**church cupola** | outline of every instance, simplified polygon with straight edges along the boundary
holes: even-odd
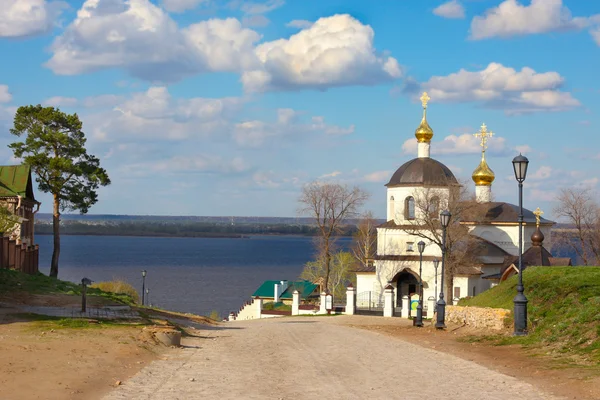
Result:
[[[419,158],[430,158],[430,143],[433,136],[433,130],[429,125],[426,118],[427,105],[430,98],[427,93],[428,92],[424,92],[420,98],[423,108],[423,115],[422,120],[419,126],[415,132],[415,137],[417,138],[418,154]]]
[[[543,211],[541,211],[539,207],[532,213],[535,215],[536,219],[536,229],[533,234],[532,233],[531,240],[532,246],[542,246],[545,238],[543,233],[541,232],[540,227],[540,218],[543,213]]]
[[[490,202],[492,200],[491,189],[492,182],[495,180],[495,174],[488,165],[485,158],[485,152],[487,148],[487,140],[492,137],[494,133],[487,130],[487,126],[483,123],[478,133],[473,135],[481,139],[482,155],[480,163],[473,173],[472,178],[476,186],[476,198],[477,202],[482,203]]]

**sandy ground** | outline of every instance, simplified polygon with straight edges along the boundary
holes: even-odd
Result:
[[[46,330],[40,329],[36,323],[24,322],[0,323],[0,400],[59,399],[97,399],[113,388],[117,380],[124,381],[157,357],[157,352],[150,346],[139,340],[140,328],[129,327],[102,329],[98,328]]]
[[[168,359],[155,361],[131,379],[106,396],[103,400],[140,399],[279,399],[326,397],[332,399],[425,399],[442,397],[447,400],[457,399],[510,399],[547,400],[559,398],[517,379],[455,356],[413,344],[388,335],[347,326],[347,322],[358,323],[361,317],[337,317],[287,318],[228,323],[202,337],[190,338],[184,341],[185,347],[172,352]]]

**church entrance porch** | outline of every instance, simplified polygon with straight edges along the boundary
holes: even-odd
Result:
[[[416,316],[416,308],[417,304],[415,300],[411,301],[414,295],[419,295],[419,277],[410,270],[403,270],[395,275],[391,282],[396,285],[395,311],[394,309],[396,315],[401,315],[403,304],[403,297],[408,296],[408,317]]]

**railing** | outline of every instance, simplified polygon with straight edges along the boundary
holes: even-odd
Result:
[[[383,299],[380,292],[372,291],[366,291],[358,294],[356,298],[356,308],[359,309],[373,311],[383,311]]]

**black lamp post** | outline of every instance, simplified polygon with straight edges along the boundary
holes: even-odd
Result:
[[[145,292],[146,294],[146,299],[145,299],[149,306],[151,306],[151,304],[149,294],[149,288],[146,288]]]
[[[145,279],[147,272],[146,270],[142,270],[142,276],[143,280],[142,289],[142,303],[140,304],[144,305],[145,301]]]
[[[524,294],[524,289],[522,276],[523,272],[522,258],[523,248],[522,250],[523,242],[523,183],[526,177],[527,170],[529,161],[526,157],[521,155],[515,157],[512,161],[516,179],[519,187],[519,214],[518,218],[519,228],[519,279],[517,287],[517,294],[514,299],[514,336],[520,336],[527,335],[527,305],[528,301]]]
[[[437,258],[433,260],[433,262],[435,273],[435,286],[434,293],[436,304],[437,302],[437,281],[438,271],[439,261]]]
[[[437,329],[446,329],[445,320],[445,309],[446,303],[444,299],[444,275],[445,265],[446,243],[446,230],[449,225],[451,217],[451,213],[447,210],[440,213],[440,221],[442,228],[443,233],[442,240],[442,260],[441,283],[441,288],[438,302],[437,303],[437,321],[435,325]]]
[[[419,241],[417,245],[420,256],[419,281],[420,288],[419,295],[419,299],[417,307],[417,314],[415,326],[419,327],[423,327],[423,302],[422,298],[423,294],[422,269],[423,252],[425,247],[425,242]]]

